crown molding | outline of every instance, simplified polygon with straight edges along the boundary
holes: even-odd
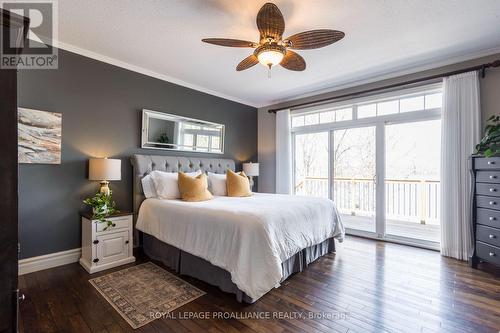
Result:
[[[486,49],[457,56],[443,58],[441,57],[426,61],[419,64],[407,66],[407,68],[400,70],[388,70],[377,73],[372,73],[360,78],[351,80],[347,79],[342,83],[334,84],[324,83],[325,88],[316,89],[301,93],[291,93],[290,96],[267,103],[257,103],[218,92],[205,87],[190,83],[174,77],[160,73],[110,57],[70,44],[59,41],[54,41],[53,45],[58,48],[83,56],[109,64],[151,77],[215,96],[257,108],[268,108],[294,101],[327,93],[331,93],[340,90],[377,82],[434,69],[500,53],[500,47]]]
[[[500,53],[500,47],[495,47],[465,54],[457,56],[442,58],[426,61],[421,64],[407,66],[409,67],[405,69],[393,71],[382,71],[376,74],[369,74],[362,78],[353,80],[344,80],[344,83],[335,84],[327,87],[300,94],[293,94],[292,92],[293,97],[284,98],[274,101],[270,104],[260,105],[259,108],[274,108],[282,104],[318,95],[330,93],[341,90],[390,79],[401,77],[406,75],[417,74],[424,71],[431,70],[464,62],[489,56]]]
[[[224,94],[198,85],[189,83],[180,79],[166,75],[135,65],[110,57],[70,44],[59,41],[54,41],[53,46],[63,50],[67,51],[89,58],[96,60],[122,68],[138,73],[161,80],[211,95],[232,101],[257,108],[256,104],[246,100]]]

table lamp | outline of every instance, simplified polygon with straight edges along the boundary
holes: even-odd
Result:
[[[110,196],[110,190],[108,185],[110,181],[121,180],[121,159],[95,158],[90,158],[89,161],[89,180],[95,180],[100,181],[100,188],[99,192]]]
[[[243,171],[249,178],[250,190],[252,190],[254,184],[253,177],[255,176],[259,176],[259,163],[255,163],[249,162],[251,163],[243,163]]]

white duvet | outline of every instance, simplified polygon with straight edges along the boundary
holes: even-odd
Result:
[[[342,242],[345,230],[334,204],[331,200],[326,199],[284,195],[255,193],[253,196],[240,198],[219,196],[210,201],[196,202],[186,202],[179,200],[146,199],[141,205],[136,228],[186,252],[202,258],[230,272],[232,280],[240,290],[244,291],[247,295],[256,300],[279,284],[282,279],[282,270],[281,263],[302,249],[319,243],[333,236]]]

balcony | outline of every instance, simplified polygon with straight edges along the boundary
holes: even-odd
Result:
[[[391,235],[435,242],[439,242],[440,236],[439,218],[440,214],[440,182],[435,180],[385,179],[385,202],[386,234]],[[334,183],[333,198],[347,228],[375,232],[375,216],[376,190],[374,180],[365,178],[335,178]],[[329,188],[328,183],[328,178],[314,177],[305,177],[298,182],[294,192],[298,195],[328,197]]]

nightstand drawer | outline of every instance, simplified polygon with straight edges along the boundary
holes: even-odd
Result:
[[[478,208],[477,211],[476,217],[476,221],[478,224],[490,226],[496,228],[500,228],[500,211],[496,211],[488,209]]]
[[[500,210],[500,197],[482,196],[476,196],[476,203],[477,207],[493,209],[494,210]]]
[[[122,217],[118,217],[105,219],[111,221],[113,224],[108,227],[108,224],[106,223],[95,222],[96,228],[96,232],[98,233],[107,232],[111,232],[115,230],[129,228],[131,225],[131,221],[132,217],[130,216],[126,216]]]
[[[476,175],[476,181],[482,183],[500,183],[500,171],[478,171]]]
[[[488,261],[496,264],[500,264],[500,248],[478,241],[476,243],[476,252],[478,257],[486,261]]]
[[[500,247],[500,229],[491,228],[486,226],[478,225],[477,227],[476,234],[476,239],[485,243],[499,247]]]
[[[500,157],[493,157],[489,158],[476,158],[474,162],[476,171],[477,170],[500,170]]]
[[[493,183],[489,184],[483,183],[478,183],[476,186],[476,194],[478,195],[493,196],[500,196],[500,183],[497,184]]]

